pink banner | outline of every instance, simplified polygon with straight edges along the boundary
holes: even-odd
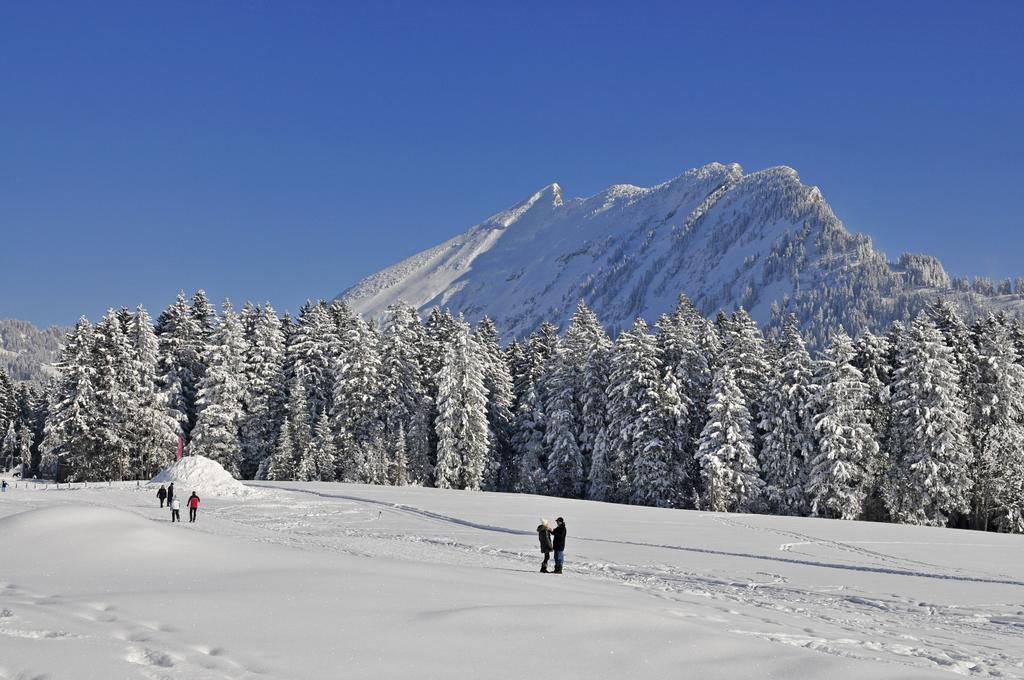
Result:
[[[178,439],[177,451],[176,460],[181,460],[183,453],[183,440],[181,436],[179,436]]]

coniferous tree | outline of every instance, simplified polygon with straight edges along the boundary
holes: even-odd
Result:
[[[469,326],[460,320],[458,331],[451,340],[438,379],[438,414],[435,423],[438,440],[437,464],[435,471],[435,485],[440,488],[459,488],[479,490],[488,464],[487,398],[484,385],[483,372],[476,345],[469,333]]]
[[[714,329],[685,295],[681,295],[674,313],[659,320],[658,338],[666,370],[672,371],[676,381],[681,402],[686,412],[686,430],[679,433],[680,453],[684,461],[686,478],[692,482],[700,477],[700,471],[696,464],[695,447],[707,419],[706,407],[713,375],[712,367],[719,350],[718,336]]]
[[[551,363],[550,374],[547,380],[547,402],[545,410],[547,417],[547,426],[545,434],[545,443],[548,453],[547,478],[547,491],[553,495],[572,498],[579,498],[583,491],[584,480],[583,459],[578,443],[577,421],[574,412],[575,408],[574,374],[565,356],[566,352],[563,348]]]
[[[301,381],[309,410],[307,424],[314,422],[324,411],[329,409],[334,390],[335,358],[339,351],[339,341],[335,323],[323,302],[314,303],[308,302],[303,306],[296,326],[291,334],[286,351],[286,379],[290,385],[296,380]],[[297,426],[293,418],[292,427]]]
[[[314,431],[312,444],[309,450],[307,468],[308,480],[330,482],[336,480],[336,461],[337,453],[334,443],[334,437],[328,415],[322,413]]]
[[[304,381],[296,377],[289,392],[288,403],[288,418],[290,422],[290,447],[292,458],[291,479],[297,479],[300,472],[309,475],[311,468],[307,465],[306,470],[300,470],[301,461],[310,459],[313,440],[312,429],[309,418],[310,408],[306,397]]]
[[[297,468],[292,443],[293,439],[289,417],[285,416],[279,431],[277,444],[274,449],[272,455],[264,460],[257,474],[257,479],[264,479],[272,481],[286,481],[295,479]]]
[[[215,329],[216,313],[204,290],[199,289],[193,296],[189,311],[198,329],[200,338],[204,344],[209,341]],[[196,376],[201,379],[202,376]]]
[[[510,361],[514,384],[515,398],[515,412],[513,441],[515,478],[513,488],[517,491],[527,493],[538,493],[543,491],[546,484],[547,458],[544,446],[546,418],[544,412],[544,396],[543,383],[545,366],[550,358],[550,350],[557,347],[557,337],[552,343],[549,333],[538,332],[522,347],[517,347],[518,355]]]
[[[252,477],[273,451],[285,407],[284,366],[285,354],[285,340],[280,321],[272,307],[268,305],[262,308],[246,305],[242,318],[245,340],[243,393],[242,397],[243,415],[239,429],[241,456],[240,468],[244,477]]]
[[[17,406],[15,396],[15,392],[13,383],[4,368],[0,366],[0,432],[7,432],[15,420]]]
[[[377,332],[360,318],[356,318],[350,325],[341,341],[342,349],[337,359],[334,384],[335,390],[333,397],[332,426],[337,438],[338,462],[343,476],[358,467],[358,460],[371,441],[381,439],[383,424],[380,418],[377,400],[380,388],[379,379],[381,367]]]
[[[877,445],[870,423],[868,388],[861,373],[852,365],[855,354],[851,339],[844,331],[835,333],[819,364],[816,376],[816,388],[809,409],[813,414],[814,454],[809,463],[807,490],[811,512],[817,516],[841,519],[855,519],[861,516],[869,481],[868,468],[876,453]]]
[[[408,457],[406,451],[406,436],[403,425],[399,425],[398,431],[394,433],[394,443],[392,447],[393,456],[390,462],[389,476],[392,485],[397,486],[406,486],[410,483],[409,474],[409,466]]]
[[[698,444],[697,457],[701,472],[701,486],[699,497],[701,509],[722,512],[747,512],[753,510],[758,502],[761,487],[753,445],[752,420],[746,405],[746,399],[739,387],[728,364],[724,364],[716,370],[708,406],[708,419]]]
[[[613,346],[597,317],[584,303],[580,302],[567,330],[565,342],[566,351],[576,369],[575,381],[576,403],[578,410],[578,441],[588,488],[588,497],[593,497],[589,490],[592,475],[598,477],[596,493],[605,494],[607,479],[602,479],[607,469],[604,465],[605,450],[598,454],[599,439],[602,447],[606,445],[603,433],[607,426],[606,405],[610,366],[610,359]],[[600,455],[603,459],[597,473],[592,473],[593,460]]]
[[[92,356],[95,403],[95,415],[93,436],[95,447],[90,465],[90,479],[105,480],[123,480],[132,476],[132,462],[138,455],[132,429],[138,418],[138,409],[133,397],[139,392],[138,375],[133,364],[131,347],[124,331],[124,324],[116,311],[110,309],[96,327]]]
[[[49,413],[45,425],[40,466],[42,473],[59,481],[89,479],[89,463],[94,443],[92,439],[93,426],[96,419],[92,353],[95,332],[91,324],[85,317],[81,317],[72,331],[68,333],[57,364],[60,376],[51,393]]]
[[[1001,530],[1024,533],[1024,449],[1020,446],[1024,438],[1024,367],[1018,361],[1018,354],[1009,329],[999,323],[990,323],[979,338],[977,357],[976,380],[978,409],[974,435],[977,454],[972,470],[974,527],[985,530],[993,518]]]
[[[139,305],[129,323],[128,339],[132,349],[132,363],[136,375],[133,385],[137,391],[132,397],[137,416],[129,425],[137,458],[135,465],[136,477],[148,479],[173,462],[178,437],[182,434],[181,425],[167,401],[167,394],[160,389],[157,372],[159,364],[159,342],[148,314],[143,306]]]
[[[736,383],[744,397],[748,410],[756,420],[759,415],[759,405],[766,379],[770,372],[766,357],[766,348],[762,332],[744,309],[740,307],[722,327],[722,347],[720,361],[729,366],[735,378]]]
[[[225,301],[222,314],[210,338],[205,355],[206,373],[200,384],[198,403],[200,411],[189,449],[192,454],[204,456],[217,462],[234,477],[241,477],[243,463],[240,430],[244,416],[243,410],[245,393],[244,376],[246,347],[240,322],[229,301]]]
[[[872,448],[875,453],[866,463],[867,482],[866,495],[864,501],[864,518],[873,521],[889,521],[888,513],[883,496],[885,481],[890,473],[890,461],[887,434],[890,428],[891,412],[889,405],[889,387],[892,365],[887,361],[888,347],[887,339],[865,331],[855,342],[854,366],[860,371],[867,387],[868,401],[868,421],[875,435],[876,446]]]
[[[945,525],[951,513],[967,513],[971,483],[969,473],[970,449],[966,433],[966,419],[958,398],[959,377],[955,367],[953,353],[934,324],[921,313],[914,321],[902,342],[899,352],[892,391],[893,431],[896,437],[893,466],[887,500],[893,520],[904,523]]]
[[[202,355],[205,340],[203,332],[193,316],[183,292],[179,292],[175,302],[160,314],[156,328],[159,344],[158,378],[168,406],[179,423],[186,442],[188,441],[197,416],[196,403],[198,384],[203,374]]]
[[[808,465],[813,454],[813,431],[809,407],[812,377],[811,360],[797,326],[795,317],[791,317],[784,328],[780,351],[781,357],[766,386],[759,427],[762,433],[762,446],[759,459],[762,476],[765,482],[764,500],[768,513],[786,515],[804,515],[808,509],[806,493]]]
[[[489,460],[493,463],[485,473],[485,488],[496,490],[504,489],[503,483],[509,478],[509,469],[512,463],[512,411],[514,396],[511,373],[499,343],[498,331],[492,320],[486,317],[477,324],[473,334],[473,338],[481,355],[483,363],[485,389],[487,393],[487,408],[490,448]]]
[[[402,446],[409,460],[408,471],[412,478],[423,483],[431,477],[429,457],[431,424],[428,420],[431,409],[427,386],[427,378],[424,374],[424,351],[426,335],[415,309],[399,303],[389,307],[380,349],[380,382],[381,408],[386,436],[397,454],[397,432],[402,431],[404,439]]]
[[[666,489],[679,482],[674,465],[676,459],[673,443],[674,428],[669,422],[671,416],[662,409],[670,402],[669,410],[681,408],[673,379],[670,385],[663,385],[663,371],[655,339],[649,334],[646,322],[639,318],[630,330],[622,332],[617,339],[610,363],[609,383],[607,388],[609,457],[606,461],[610,475],[611,500],[626,502],[632,498],[639,502],[671,505]]]

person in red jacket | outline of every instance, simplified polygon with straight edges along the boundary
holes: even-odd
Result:
[[[195,522],[198,508],[199,507],[200,499],[194,490],[189,498],[188,497],[187,503],[189,510],[189,522]]]

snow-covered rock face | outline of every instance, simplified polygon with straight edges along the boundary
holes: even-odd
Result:
[[[219,463],[202,456],[187,456],[176,462],[156,475],[150,482],[151,486],[174,483],[177,495],[183,498],[193,491],[201,495],[222,496],[246,495],[258,492],[247,487],[231,476]]]
[[[851,333],[881,326],[913,306],[899,300],[913,287],[933,287],[949,280],[935,260],[935,281],[912,277],[872,248],[869,238],[848,233],[816,188],[804,185],[793,168],[777,167],[745,175],[740,165],[712,163],[649,189],[619,184],[587,199],[565,199],[556,183],[446,242],[409,258],[358,283],[338,296],[367,318],[380,318],[388,305],[401,300],[423,311],[435,306],[448,307],[473,322],[486,315],[494,319],[506,340],[533,332],[544,320],[564,326],[579,300],[585,300],[609,329],[628,327],[639,316],[651,321],[671,309],[682,291],[707,315],[743,305],[759,323],[771,321],[773,304],[800,317],[806,328],[818,324],[811,334],[824,335],[833,325],[844,324]]]

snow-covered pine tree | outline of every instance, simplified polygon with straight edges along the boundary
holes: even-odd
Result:
[[[379,432],[359,446],[359,462],[358,481],[368,484],[383,485],[390,485],[390,464],[388,452],[388,447],[384,441],[381,432]]]
[[[308,302],[303,306],[297,323],[287,345],[286,354],[286,380],[290,386],[296,379],[301,381],[310,411],[308,423],[314,422],[324,411],[329,409],[334,389],[335,359],[339,351],[339,341],[335,322],[324,303],[320,301],[316,303]],[[291,427],[297,426],[293,419]]]
[[[457,332],[452,339],[445,356],[445,360],[437,379],[438,388],[436,429],[438,440],[437,464],[435,471],[435,485],[440,488],[459,488],[479,490],[488,464],[488,452],[487,399],[479,350],[470,334],[468,325],[460,319]]]
[[[4,368],[0,365],[0,432],[7,432],[14,421],[17,407],[15,399],[15,393],[13,384]]]
[[[380,382],[381,360],[379,350],[379,339],[376,331],[360,318],[356,317],[348,327],[345,337],[341,338],[341,350],[336,359],[333,402],[331,415],[332,427],[336,435],[338,473],[341,478],[348,478],[358,466],[357,462],[369,442],[381,438],[384,424],[380,416]]]
[[[557,332],[551,324],[544,324],[540,331],[533,334],[524,346],[515,345],[513,351],[519,355],[510,359],[510,367],[513,379],[515,403],[512,444],[515,475],[513,489],[526,493],[538,493],[543,491],[546,484],[547,456],[544,448],[545,426],[544,401],[545,368],[559,344]]]
[[[501,350],[497,328],[492,320],[485,317],[477,325],[473,333],[473,338],[481,355],[484,373],[484,383],[487,394],[487,407],[490,448],[489,459],[493,463],[485,473],[484,487],[491,490],[504,490],[510,476],[509,471],[512,464],[512,410],[514,397],[511,373],[504,354]]]
[[[81,317],[72,331],[68,333],[57,363],[59,376],[51,391],[49,411],[45,422],[40,471],[45,476],[62,481],[67,480],[78,481],[90,478],[90,460],[94,444],[92,435],[96,418],[92,355],[95,331],[88,319]]]
[[[958,398],[960,379],[955,367],[953,352],[945,343],[942,335],[925,314],[920,313],[903,339],[899,352],[892,389],[893,429],[898,448],[894,450],[893,472],[886,501],[893,519],[898,522],[940,526],[948,523],[951,513],[967,513],[971,486],[969,467],[971,453],[966,430],[967,421]]]
[[[865,331],[855,342],[854,366],[860,371],[867,386],[868,400],[868,420],[876,439],[875,455],[867,461],[867,484],[863,516],[868,521],[889,521],[888,513],[883,496],[883,488],[890,471],[889,450],[887,436],[890,424],[889,387],[892,366],[887,362],[888,346],[887,339]]]
[[[584,475],[589,480],[594,453],[601,431],[606,428],[606,394],[609,376],[609,363],[613,346],[595,314],[581,301],[578,305],[567,329],[564,342],[565,354],[574,372],[575,412],[578,443],[582,458]]]
[[[406,434],[403,426],[400,424],[397,431],[394,434],[394,442],[391,448],[393,453],[390,463],[389,472],[389,477],[392,485],[397,486],[406,486],[410,484],[409,473],[409,463],[406,451]]]
[[[312,445],[307,456],[309,461],[306,466],[306,476],[309,481],[322,481],[327,482],[334,481],[336,477],[336,461],[337,453],[334,442],[334,436],[328,414],[322,414],[316,425],[314,432]]]
[[[876,456],[877,444],[870,423],[868,386],[864,383],[862,374],[853,365],[855,351],[851,340],[844,330],[834,334],[817,367],[814,392],[808,411],[813,414],[814,454],[809,463],[807,478],[807,492],[812,515],[840,519],[856,519],[862,515],[868,483],[868,464]]]
[[[708,405],[708,420],[702,432],[697,449],[697,458],[701,471],[701,486],[698,495],[700,509],[721,512],[749,512],[757,507],[762,486],[753,447],[752,420],[746,405],[746,399],[739,387],[729,365],[725,363],[716,370]]]
[[[32,447],[33,434],[30,428],[26,423],[19,421],[16,428],[17,446],[15,458],[16,463],[20,463],[20,471],[22,478],[27,478],[31,468],[32,454],[31,445]]]
[[[757,418],[759,414],[759,405],[766,379],[770,372],[766,357],[765,341],[760,329],[745,310],[741,307],[733,313],[727,324],[722,327],[722,346],[720,361],[729,366],[742,393],[752,417]]]
[[[571,364],[566,360],[567,348],[562,347],[551,362],[546,382],[547,402],[545,408],[547,419],[545,442],[548,453],[547,476],[547,491],[557,497],[579,498],[583,493],[584,476],[582,455],[578,443],[577,421],[575,415],[575,375]]]
[[[986,531],[993,520],[1002,531],[1024,532],[1024,449],[1020,446],[1024,438],[1024,367],[1018,361],[1017,351],[1009,328],[990,319],[978,338],[976,376],[977,411],[974,434],[977,456],[972,466],[974,527]]]
[[[273,308],[269,304],[262,308],[246,304],[241,317],[245,339],[243,395],[242,394],[243,416],[239,430],[239,437],[242,456],[240,467],[243,477],[252,477],[273,451],[286,404],[284,376],[285,344],[280,322]]]
[[[160,389],[157,378],[159,359],[159,344],[149,314],[140,304],[130,321],[128,339],[132,348],[132,361],[136,375],[134,385],[138,390],[133,399],[137,410],[135,420],[128,425],[132,430],[133,447],[137,453],[137,460],[133,466],[139,478],[149,479],[173,461],[178,436],[182,434],[181,425],[167,402],[167,394]]]
[[[136,397],[139,393],[138,375],[133,364],[132,350],[124,330],[124,325],[117,312],[111,309],[97,325],[92,356],[96,417],[92,434],[96,447],[93,452],[91,478],[99,480],[122,480],[135,476],[131,465],[139,456],[133,436],[132,428],[139,415]]]
[[[190,308],[190,313],[198,328],[200,336],[204,343],[209,341],[215,329],[216,316],[216,312],[213,306],[210,302],[206,293],[203,289],[199,289],[193,296]]]
[[[608,441],[608,428],[601,428],[595,438],[591,455],[591,462],[587,480],[587,499],[598,501],[608,501],[612,499],[614,491],[613,484],[613,467],[612,460],[614,455],[610,448]]]
[[[438,413],[437,408],[438,388],[437,379],[444,361],[446,352],[451,340],[458,332],[458,327],[449,310],[443,311],[435,307],[431,311],[424,326],[424,342],[422,350],[422,367],[427,396],[426,404],[428,408],[425,421],[428,426],[427,454],[427,474],[422,481],[426,486],[435,484],[433,477],[437,462],[437,433],[434,426]]]
[[[380,349],[380,408],[385,426],[385,435],[393,448],[397,446],[397,431],[402,430],[404,438],[403,446],[409,460],[409,471],[413,479],[423,483],[430,478],[429,446],[432,426],[427,420],[431,408],[423,369],[424,361],[425,332],[415,309],[403,303],[396,303],[388,308]]]
[[[277,444],[274,449],[272,455],[263,461],[257,475],[257,479],[264,479],[272,481],[289,481],[295,478],[297,471],[294,451],[292,445],[293,440],[290,420],[286,415],[280,429]]]
[[[688,470],[691,466],[683,439],[688,423],[687,407],[680,398],[674,371],[662,368],[662,381],[648,393],[637,415],[639,420],[635,435],[631,472],[632,503],[662,507],[685,507],[692,496],[692,485]]]
[[[685,430],[686,410],[679,397],[673,372],[663,368],[657,342],[642,319],[638,319],[631,329],[620,334],[611,359],[611,370],[607,392],[608,414],[608,430],[615,438],[608,441],[616,455],[610,460],[615,499],[641,504],[669,507],[682,505],[686,490],[683,466],[677,450],[680,432]]]
[[[196,405],[198,384],[204,372],[202,356],[205,341],[199,325],[193,317],[183,291],[179,292],[174,303],[160,314],[156,328],[159,344],[159,356],[158,375],[161,390],[165,395],[167,404],[181,428],[187,443],[197,418]]]
[[[293,463],[292,475],[291,479],[299,479],[299,473],[303,472],[308,476],[311,469],[308,465],[304,471],[299,469],[302,459],[310,459],[313,440],[312,429],[309,418],[310,408],[306,396],[304,382],[296,376],[291,387],[288,397],[288,418],[290,422],[290,446]]]
[[[942,298],[937,298],[925,308],[925,312],[942,335],[945,343],[952,351],[952,359],[960,379],[958,396],[961,407],[966,414],[971,412],[971,403],[976,390],[976,372],[978,364],[977,350],[971,331],[963,320],[954,304]]]
[[[687,431],[680,433],[681,449],[688,479],[693,480],[699,478],[699,470],[696,466],[695,449],[696,443],[707,420],[706,408],[713,375],[712,367],[719,351],[718,336],[714,329],[685,295],[680,295],[677,306],[673,313],[659,322],[658,340],[666,367],[673,371],[677,383],[681,401],[687,412]]]
[[[223,303],[223,313],[217,322],[206,349],[205,357],[206,373],[200,384],[198,404],[200,410],[189,451],[193,454],[204,456],[219,463],[235,478],[241,477],[243,460],[240,437],[240,429],[244,415],[243,408],[246,346],[240,322],[229,301]]]
[[[764,502],[768,512],[781,515],[805,515],[809,507],[805,491],[808,465],[813,454],[813,430],[810,420],[812,415],[808,408],[811,391],[812,374],[811,361],[795,319],[791,315],[783,329],[779,350],[781,357],[766,385],[759,426],[763,436],[759,460],[762,477],[765,481]]]
[[[635,436],[639,421],[638,413],[650,390],[655,389],[660,369],[653,339],[650,335],[645,320],[638,318],[632,328],[619,334],[610,361],[609,385],[606,392],[608,445],[610,456],[606,459],[611,493],[608,499],[618,502],[627,502],[632,495],[631,474],[634,456],[637,450]]]

